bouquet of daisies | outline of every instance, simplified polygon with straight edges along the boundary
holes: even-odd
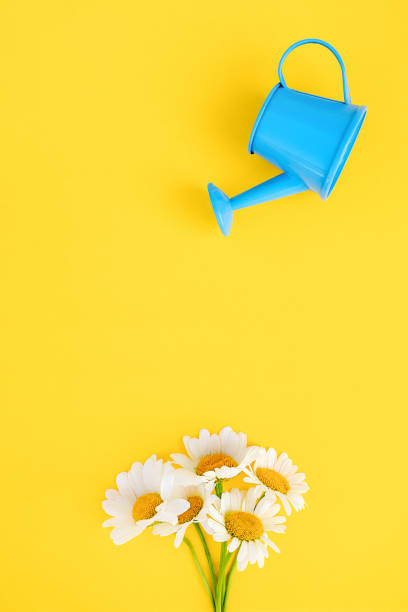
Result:
[[[115,544],[122,544],[134,538],[147,528],[152,526],[153,534],[164,536],[174,535],[176,549],[184,541],[190,550],[210,599],[213,612],[225,612],[234,569],[244,570],[249,563],[263,567],[269,548],[279,553],[279,549],[269,537],[268,532],[284,533],[286,518],[280,514],[281,506],[287,515],[304,508],[303,495],[309,488],[305,481],[305,474],[299,472],[286,453],[278,455],[274,449],[248,445],[245,433],[237,433],[225,426],[218,434],[211,434],[205,429],[201,430],[198,438],[184,436],[183,441],[187,454],[171,454],[172,461],[163,462],[153,455],[143,463],[135,462],[129,471],[120,473],[116,480],[118,489],[108,489],[102,506],[111,517],[103,523],[103,527],[113,527],[111,538]],[[208,572],[206,573],[186,532],[191,525],[197,530],[208,564]],[[244,473],[244,481],[252,486],[245,490],[235,488],[223,492],[223,483],[239,475]],[[207,541],[208,536],[220,544],[219,561],[217,565],[213,561]]]

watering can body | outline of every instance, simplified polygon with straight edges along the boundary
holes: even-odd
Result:
[[[272,90],[265,101],[258,115],[251,134],[249,144],[249,152],[257,154],[283,171],[283,173],[232,198],[228,198],[218,187],[210,183],[208,189],[213,208],[221,230],[224,235],[229,235],[232,223],[232,215],[234,210],[309,190],[314,191],[324,200],[329,196],[342,170],[356,139],[366,114],[366,107],[351,104],[344,65],[337,51],[328,43],[315,39],[306,39],[291,46],[282,57],[279,66],[280,81]],[[327,47],[335,54],[342,68],[344,101],[337,101],[293,90],[287,87],[282,72],[283,62],[289,52],[298,46],[311,42],[321,44]]]

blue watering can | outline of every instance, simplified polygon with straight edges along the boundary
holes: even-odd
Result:
[[[222,233],[227,236],[231,230],[233,211],[258,204],[309,190],[316,192],[323,200],[327,199],[340,175],[353,146],[365,117],[368,108],[351,104],[350,95],[343,61],[334,47],[327,42],[317,39],[305,39],[295,43],[286,50],[279,63],[278,72],[280,81],[268,95],[256,119],[249,141],[249,153],[255,153],[281,169],[283,173],[229,199],[218,187],[211,183],[207,184],[212,206]],[[283,62],[289,53],[297,47],[309,43],[321,44],[331,50],[341,66],[343,83],[344,103],[290,89],[286,84],[282,71]]]

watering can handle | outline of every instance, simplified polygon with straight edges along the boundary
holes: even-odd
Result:
[[[281,59],[279,63],[278,71],[279,79],[281,83],[284,87],[287,87],[286,83],[284,79],[282,71],[282,67],[283,63],[287,56],[291,51],[297,47],[305,44],[312,43],[319,44],[328,48],[334,54],[338,61],[340,65],[342,72],[344,99],[344,103],[351,103],[350,94],[347,80],[346,76],[345,67],[342,58],[334,47],[328,43],[322,40],[318,39],[304,39],[293,44],[286,50]]]

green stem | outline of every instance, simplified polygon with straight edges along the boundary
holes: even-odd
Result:
[[[238,549],[237,552],[236,552],[229,571],[226,581],[225,593],[224,597],[223,606],[223,612],[226,612],[227,605],[228,599],[231,583],[231,577],[236,567],[237,563]]]
[[[223,589],[222,582],[223,584],[224,566],[224,559],[226,544],[221,542],[219,565],[218,577],[216,589],[215,594],[215,612],[222,612],[222,606],[223,600],[222,593]],[[215,489],[216,495],[220,498],[222,497],[223,489],[223,480],[218,480],[215,485]]]
[[[222,596],[223,588],[224,569],[223,561],[222,563],[220,560],[220,565],[218,577],[217,586],[215,597],[215,611],[218,612],[222,612],[222,608],[223,600]]]
[[[218,482],[217,480],[215,487],[215,491],[218,497],[221,498],[223,490],[223,482],[224,481],[220,480]]]
[[[224,597],[225,585],[225,575],[226,569],[230,555],[227,550],[227,545],[224,541],[221,545],[221,561],[223,569],[222,577],[221,592],[221,601],[223,602]]]
[[[213,589],[214,594],[216,590],[216,577],[213,563],[207,542],[201,527],[199,523],[193,523],[197,531],[203,546],[209,567]]]
[[[203,570],[202,567],[191,542],[188,538],[184,537],[184,541],[187,545],[192,553],[193,559],[203,581],[204,585],[211,600],[213,610],[216,610],[215,606],[214,597]],[[219,612],[222,612],[221,607]]]
[[[226,571],[231,555],[226,549],[225,543],[223,543],[220,558],[220,566],[217,585],[216,595],[215,599],[216,607],[216,612],[223,612],[223,606],[225,590],[226,582]]]
[[[233,554],[227,551],[227,542],[222,542],[221,545],[218,578],[215,593],[215,612],[224,612],[226,603],[228,599],[230,584],[230,576],[235,567],[237,554],[236,554],[228,574],[228,579],[226,575],[227,568],[232,555]],[[221,498],[223,493],[223,481],[221,480],[215,484],[215,491],[218,497]]]

